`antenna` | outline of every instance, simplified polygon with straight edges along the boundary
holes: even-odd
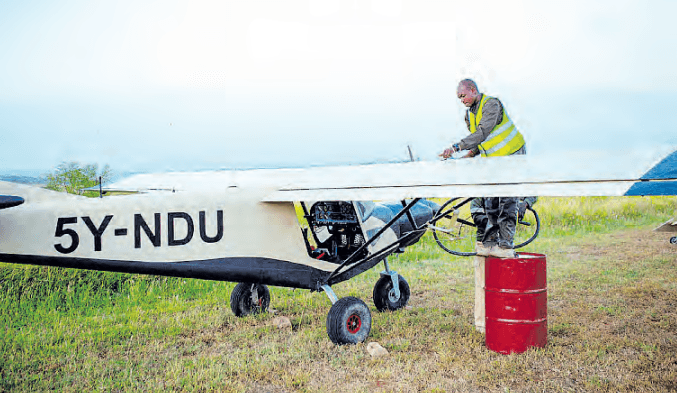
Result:
[[[410,145],[407,145],[408,150],[410,158],[411,161],[414,162],[414,159]]]

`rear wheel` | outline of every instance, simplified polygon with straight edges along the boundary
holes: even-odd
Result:
[[[353,297],[346,297],[337,301],[331,308],[328,314],[326,323],[327,333],[332,342],[339,345],[348,344],[354,344],[364,342],[369,334],[371,327],[371,314],[366,304],[360,299]]]
[[[670,243],[673,244],[677,244],[677,237],[671,237],[670,239]]]
[[[239,317],[251,314],[262,313],[268,310],[270,302],[270,295],[268,287],[262,284],[240,283],[236,285],[231,294],[230,301],[231,309],[235,315]]]
[[[392,278],[388,275],[382,275],[375,285],[373,292],[373,300],[377,310],[382,312],[387,310],[394,311],[405,307],[410,296],[410,288],[406,280],[402,276],[398,274],[399,290],[399,297],[395,292]]]

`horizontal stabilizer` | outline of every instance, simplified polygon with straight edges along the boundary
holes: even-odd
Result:
[[[25,201],[22,197],[9,195],[0,195],[0,209],[4,209],[14,207],[20,205]]]
[[[39,186],[0,181],[0,196],[3,200],[0,208],[8,208],[14,206],[36,202],[46,202],[70,200],[80,200],[87,197],[46,189]]]

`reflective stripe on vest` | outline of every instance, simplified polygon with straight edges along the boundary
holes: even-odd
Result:
[[[503,156],[512,154],[521,148],[525,143],[523,137],[507,114],[504,107],[502,121],[494,127],[485,141],[478,145],[482,156]],[[468,117],[470,125],[470,133],[477,132],[477,128],[482,118],[483,107],[487,100],[493,97],[483,95],[477,114],[477,116],[468,110]]]

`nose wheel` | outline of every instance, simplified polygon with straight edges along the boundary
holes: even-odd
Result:
[[[380,277],[373,289],[373,301],[378,311],[382,312],[387,310],[392,311],[400,309],[405,307],[410,297],[410,289],[406,280],[395,271],[390,269],[387,259],[383,260],[385,270],[380,273]]]
[[[400,275],[394,272],[394,274],[390,274],[383,272],[380,278],[375,285],[373,291],[373,301],[378,311],[392,311],[400,309],[406,306],[410,296],[410,289],[406,280]],[[397,282],[398,288],[394,287]]]

